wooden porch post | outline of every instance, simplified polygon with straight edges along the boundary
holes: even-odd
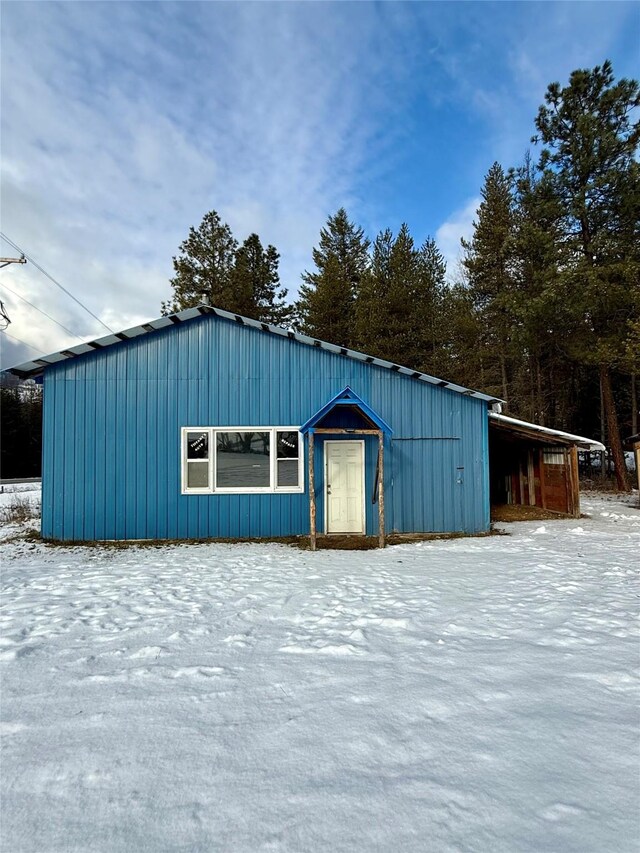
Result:
[[[378,469],[379,473],[378,486],[378,504],[379,526],[379,548],[385,548],[385,529],[384,506],[384,437],[381,430],[378,434],[379,443],[378,452]]]
[[[316,508],[315,489],[314,466],[314,433],[311,429],[309,432],[308,450],[309,456],[308,461],[309,483],[310,511],[310,546],[312,551],[316,551]]]
[[[547,504],[546,482],[545,477],[545,467],[544,448],[538,449],[539,457],[540,483],[542,508],[546,510]]]
[[[575,518],[580,518],[579,476],[577,446],[573,444],[569,450],[568,456],[569,466],[569,479],[571,495],[571,513]]]
[[[533,449],[528,450],[527,468],[528,490],[528,498],[529,506],[535,506],[536,502],[535,495],[535,477],[533,457]]]

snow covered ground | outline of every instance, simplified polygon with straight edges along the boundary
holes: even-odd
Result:
[[[510,536],[410,544],[370,552],[306,552],[275,544],[136,547],[126,549],[49,547],[23,540],[2,543],[1,728],[1,849],[7,853],[71,851],[394,851],[577,851],[638,851],[640,844],[639,674],[640,512],[628,499],[591,495],[582,501],[588,519],[505,525]],[[4,525],[5,538],[18,529]]]
[[[39,482],[23,483],[0,484],[0,507],[5,507],[18,500],[28,500],[38,507],[40,506],[41,496],[41,483]]]

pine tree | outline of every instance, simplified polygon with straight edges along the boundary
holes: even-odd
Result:
[[[356,343],[357,348],[365,352],[383,357],[381,343],[384,339],[388,328],[388,298],[391,279],[391,257],[394,241],[394,236],[389,228],[378,234],[373,244],[370,265],[361,280],[354,308]]]
[[[0,388],[0,422],[2,437],[2,442],[0,448],[0,475],[4,478],[27,476],[24,472],[19,470],[18,463],[21,447],[21,437],[24,432],[24,423],[23,412],[20,400],[18,387]]]
[[[637,81],[623,79],[615,83],[611,65],[608,61],[592,70],[574,70],[566,87],[554,82],[548,88],[536,119],[537,136],[533,140],[543,144],[538,167],[550,183],[564,211],[561,223],[563,241],[572,259],[562,272],[564,289],[576,321],[572,344],[576,358],[597,369],[619,489],[628,489],[613,391],[612,372],[623,360],[628,319],[638,315],[638,240],[639,236],[637,164],[635,160],[640,136],[640,122],[632,123],[632,114],[640,105],[640,88]]]
[[[472,388],[485,388],[490,384],[486,379],[487,372],[485,365],[487,354],[482,344],[484,332],[483,319],[476,307],[470,290],[465,282],[458,281],[444,288],[442,292],[441,321],[439,330],[441,339],[439,354],[441,366],[432,373],[455,383]]]
[[[173,300],[161,303],[163,315],[205,303],[237,314],[273,324],[287,324],[291,318],[292,307],[285,303],[287,290],[280,287],[279,270],[279,254],[273,245],[264,248],[258,234],[252,234],[239,246],[228,225],[222,222],[216,211],[210,211],[204,217],[198,229],[191,227],[187,238],[180,246],[180,254],[172,259],[176,275],[170,280],[174,291]]]
[[[519,355],[519,371],[512,384],[512,406],[515,413],[541,424],[568,423],[574,413],[570,379],[574,365],[566,347],[567,337],[571,335],[572,321],[563,296],[559,272],[567,261],[558,223],[563,212],[548,180],[536,176],[535,168],[528,153],[523,165],[512,172],[515,191],[515,225],[513,241],[517,284],[514,290],[513,312],[517,321],[514,331],[514,342]]]
[[[228,225],[222,222],[217,212],[213,210],[206,213],[198,229],[191,227],[187,238],[181,243],[178,256],[172,258],[175,274],[170,282],[174,292],[172,299],[162,303],[162,311],[163,315],[186,309],[204,302],[229,311],[239,312],[237,306],[246,295],[232,293],[231,276],[236,252],[238,245]]]
[[[417,367],[420,349],[420,341],[416,333],[418,307],[416,297],[418,292],[420,271],[417,251],[407,225],[403,223],[395,240],[389,228],[380,233],[374,243],[371,267],[363,282],[357,299],[355,312],[360,348],[378,357],[395,363]]]
[[[416,315],[418,307],[416,300],[419,284],[419,269],[418,254],[407,224],[403,223],[393,244],[389,259],[389,283],[385,302],[386,316],[384,320],[385,329],[379,345],[378,350],[383,358],[405,366],[418,367],[420,344]]]
[[[509,403],[512,362],[515,357],[513,344],[515,271],[514,248],[513,244],[515,221],[511,180],[496,161],[487,174],[482,191],[482,201],[479,207],[471,241],[462,240],[464,254],[462,263],[475,307],[482,317],[483,335],[479,345],[486,350],[484,387]]]
[[[32,380],[15,386],[0,388],[0,431],[2,435],[2,445],[0,449],[0,473],[2,477],[12,478],[23,477],[38,477],[41,473],[42,439],[42,385],[38,385]]]
[[[442,354],[442,299],[446,269],[446,264],[433,239],[428,237],[418,250],[406,224],[402,224],[396,239],[388,228],[380,233],[374,242],[370,269],[362,282],[356,305],[356,325],[359,347],[365,351],[389,361],[431,373],[438,370],[444,361]]]
[[[321,230],[319,246],[313,249],[313,258],[317,272],[305,272],[302,277],[304,283],[300,288],[299,297],[296,307],[298,317],[297,326],[304,334],[346,347],[353,347],[356,341],[354,307],[357,294],[369,264],[369,241],[364,235],[363,230],[350,221],[343,207],[334,216],[330,216],[325,227]]]
[[[418,253],[419,273],[419,289],[416,295],[418,331],[421,342],[420,347],[420,357],[416,364],[422,371],[442,377],[447,367],[446,342],[446,326],[447,320],[444,304],[446,284],[446,262],[434,239],[427,236]]]
[[[279,268],[279,255],[274,246],[270,245],[264,248],[258,235],[254,233],[250,235],[236,251],[233,268],[230,277],[233,293],[238,305],[237,312],[246,316],[276,325],[287,325],[291,318],[292,307],[285,302],[287,290],[280,287]]]

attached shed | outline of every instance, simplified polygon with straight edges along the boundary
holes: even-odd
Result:
[[[538,507],[544,510],[574,517],[580,517],[578,468],[577,449],[604,450],[604,445],[590,439],[511,418],[499,413],[489,412],[490,481],[492,506],[511,505]]]
[[[398,365],[204,305],[16,366],[11,372],[22,378],[44,375],[42,535],[56,541],[218,538],[264,538],[344,534],[383,537],[390,533],[480,533],[490,529],[488,409],[499,402],[492,397]]]
[[[636,477],[636,484],[640,493],[640,432],[625,439],[624,446],[633,452],[634,456],[635,473]]]

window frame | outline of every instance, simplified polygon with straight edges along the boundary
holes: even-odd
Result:
[[[209,427],[183,427],[181,430],[181,490],[182,494],[209,494],[211,490],[213,465],[213,455],[211,441],[211,432]],[[187,437],[189,433],[207,433],[208,439],[208,476],[209,485],[206,487],[188,487],[188,466],[189,462],[204,461],[206,460],[188,460],[188,439]]]
[[[561,466],[566,464],[566,448],[559,446],[553,446],[549,447],[545,446],[543,449],[542,460],[544,465],[552,465]]]
[[[304,438],[298,426],[182,426],[180,435],[181,449],[181,495],[244,494],[296,494],[305,492],[304,473]],[[234,433],[235,432],[269,433],[269,463],[270,485],[262,487],[216,487],[217,469],[217,433]],[[209,450],[209,485],[205,488],[192,488],[187,486],[187,470],[188,466],[187,451],[187,435],[194,432],[207,433]],[[295,432],[298,436],[298,486],[277,486],[277,437],[280,432]]]

